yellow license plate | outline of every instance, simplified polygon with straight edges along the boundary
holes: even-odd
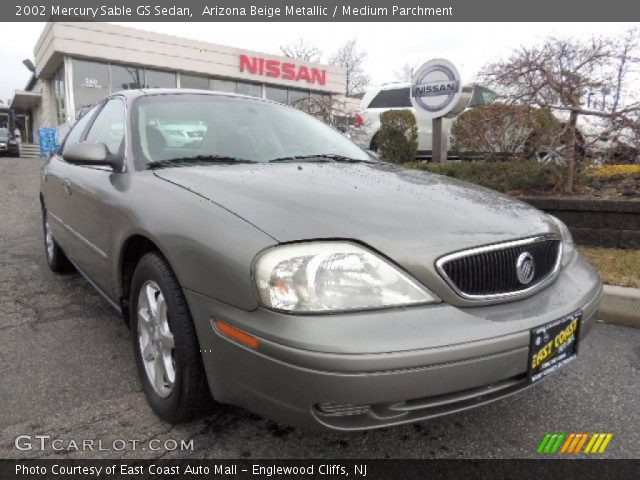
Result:
[[[531,338],[529,360],[529,379],[532,383],[541,379],[565,365],[577,356],[580,324],[582,316],[582,311],[577,311],[563,318],[531,330]]]

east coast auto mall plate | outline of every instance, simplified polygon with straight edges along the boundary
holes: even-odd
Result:
[[[529,380],[533,382],[538,381],[574,359],[577,355],[580,322],[582,317],[582,311],[577,311],[567,316],[542,326],[532,329],[529,359]]]

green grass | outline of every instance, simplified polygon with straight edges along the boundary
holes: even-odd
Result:
[[[599,272],[605,284],[628,287],[640,288],[640,250],[627,250],[607,248],[600,248],[578,247],[580,252]]]

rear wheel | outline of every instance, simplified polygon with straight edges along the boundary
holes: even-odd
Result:
[[[71,271],[73,267],[71,263],[55,240],[53,234],[46,209],[43,208],[43,233],[45,253],[49,267],[51,270],[57,273],[62,273]]]
[[[173,423],[188,421],[205,412],[212,403],[207,384],[194,325],[184,295],[175,275],[165,259],[157,253],[148,253],[140,260],[133,275],[130,301],[132,316],[132,336],[135,359],[143,390],[152,409],[163,420]]]

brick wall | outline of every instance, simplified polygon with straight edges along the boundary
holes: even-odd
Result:
[[[577,244],[587,246],[633,249],[640,249],[640,201],[583,199],[554,197],[554,198],[524,197],[520,199],[533,206],[557,217],[568,225]]]

